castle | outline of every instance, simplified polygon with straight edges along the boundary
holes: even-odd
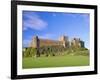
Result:
[[[81,38],[73,38],[70,42],[67,36],[62,36],[57,40],[44,39],[37,37],[39,36],[34,36],[31,42],[29,47],[25,50],[23,56],[32,56],[33,55],[39,57],[42,55],[47,55],[45,56],[53,55],[51,56],[59,55],[63,55],[64,53],[63,52],[68,50],[69,48],[69,50],[72,49],[72,50],[75,49],[81,48],[85,48],[84,43],[85,42],[79,39]]]
[[[71,47],[78,48],[84,47],[84,41],[80,40],[80,38],[73,38],[70,42],[67,36],[62,36],[58,39],[60,40],[54,40],[46,39],[42,39],[37,36],[34,36],[30,45],[30,47],[34,48],[38,48],[52,46],[63,46],[65,48]]]

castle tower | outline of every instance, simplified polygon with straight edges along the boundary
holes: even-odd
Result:
[[[68,38],[67,36],[61,36],[59,39],[59,41],[61,41],[63,46],[65,47],[69,47],[69,43]]]
[[[84,41],[81,40],[80,43],[82,48],[83,47],[84,49],[85,45],[84,47]]]
[[[84,46],[84,41],[80,40],[80,38],[73,38],[71,42],[71,46],[77,48],[85,47]]]
[[[39,43],[40,45],[38,36],[34,36],[32,42],[31,43],[31,47],[35,48],[39,48]]]

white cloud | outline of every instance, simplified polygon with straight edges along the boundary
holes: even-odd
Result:
[[[23,22],[23,30],[26,30],[30,28],[30,29],[41,30],[46,28],[48,24],[47,23],[47,22],[42,19],[36,14],[33,12],[32,14],[28,14],[31,12],[27,13],[29,12],[23,14],[25,18],[26,17],[28,19],[24,19]]]

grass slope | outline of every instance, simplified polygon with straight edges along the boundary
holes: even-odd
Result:
[[[22,61],[22,65],[24,69],[31,68],[44,68],[47,67],[45,68],[50,67],[60,67],[75,66],[84,66],[89,65],[89,56],[78,56],[80,55],[77,56],[73,55],[75,56],[70,55],[66,55],[64,56],[56,56],[42,57],[35,58],[31,57],[24,57]]]

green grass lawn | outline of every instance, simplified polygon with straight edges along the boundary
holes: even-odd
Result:
[[[89,65],[89,56],[83,56],[79,55],[81,56],[77,55],[73,55],[75,56],[70,55],[67,55],[63,56],[56,56],[42,57],[35,58],[33,57],[24,57],[22,61],[22,65],[24,69],[33,68],[40,68],[55,67],[60,67],[75,66],[85,66]]]

